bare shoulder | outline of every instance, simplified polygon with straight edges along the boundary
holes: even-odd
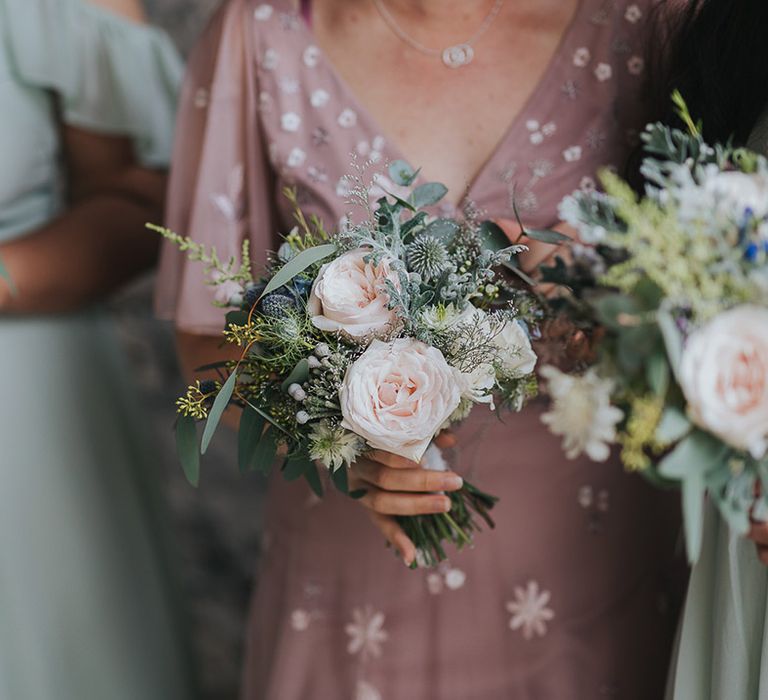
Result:
[[[141,0],[85,0],[89,3],[115,13],[133,21],[144,23],[148,20]]]

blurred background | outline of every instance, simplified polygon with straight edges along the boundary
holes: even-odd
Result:
[[[203,462],[201,487],[195,491],[185,480],[176,457],[173,429],[175,400],[186,384],[179,375],[174,351],[173,332],[169,324],[153,319],[151,306],[152,278],[146,278],[121,295],[114,303],[113,310],[119,321],[121,338],[135,371],[151,428],[158,468],[162,470],[172,519],[168,525],[175,550],[181,595],[187,607],[198,670],[205,700],[231,700],[237,696],[245,617],[259,551],[259,536],[263,487],[254,476],[240,477],[236,463],[236,445],[227,432],[220,432]],[[168,31],[185,57],[221,0],[143,0],[152,22]]]

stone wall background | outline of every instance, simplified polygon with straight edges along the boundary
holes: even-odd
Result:
[[[140,282],[114,302],[114,310],[126,351],[131,360],[146,415],[150,437],[164,485],[170,512],[167,525],[173,568],[178,572],[179,596],[187,614],[192,650],[204,700],[233,700],[237,697],[248,602],[258,559],[260,527],[264,486],[255,476],[242,478],[237,471],[235,437],[224,428],[218,433],[203,461],[200,487],[196,491],[185,480],[176,457],[173,430],[175,399],[186,385],[178,372],[171,326],[153,318],[151,309],[152,277]],[[143,0],[151,20],[168,31],[185,56],[221,0]]]

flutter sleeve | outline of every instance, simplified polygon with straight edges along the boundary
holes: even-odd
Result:
[[[249,237],[255,266],[263,264],[268,250],[275,248],[274,180],[268,160],[258,113],[258,90],[254,48],[253,13],[247,0],[230,0],[215,16],[192,55],[181,98],[166,221],[168,228],[207,246],[214,246],[220,258],[239,254],[245,236]],[[156,292],[156,311],[160,317],[174,320],[178,329],[203,335],[218,335],[223,331],[225,310],[212,306],[215,289],[208,285],[202,264],[188,261],[172,244],[166,243],[163,248]]]
[[[83,0],[0,0],[0,26],[4,31],[3,42],[18,82],[53,92],[59,100],[62,120],[67,124],[98,133],[129,136],[134,141],[137,158],[141,164],[150,167],[165,167],[169,163],[177,95],[183,74],[183,63],[169,37],[159,29],[137,23]]]

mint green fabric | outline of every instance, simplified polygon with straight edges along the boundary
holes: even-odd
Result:
[[[95,132],[132,137],[139,162],[149,167],[161,167],[169,163],[175,114],[175,96],[183,74],[182,63],[168,36],[159,30],[133,23],[82,0],[0,0],[0,104],[2,108],[2,127],[0,131],[0,153],[4,159],[0,168],[0,240],[29,229],[51,218],[60,208],[59,144],[54,110],[60,110],[64,123]]]
[[[668,689],[668,700],[768,700],[768,568],[758,561],[754,544],[730,530],[713,505],[708,502],[701,558],[693,568]],[[756,151],[768,154],[768,113],[753,131],[749,146]]]
[[[733,532],[722,519],[714,506],[707,504],[703,550],[700,558],[693,570],[688,592],[670,690],[672,700],[765,700],[768,696],[768,649],[766,609],[768,598],[768,569],[758,561],[753,543]]]
[[[190,700],[193,696],[177,597],[170,580],[158,486],[159,470],[141,424],[141,412],[110,320],[97,312],[53,318],[0,318],[0,692],[0,700]],[[0,242],[27,235],[59,214],[62,207],[58,119],[87,130],[131,137],[140,161],[153,167],[168,164],[181,62],[165,35],[93,7],[81,0],[0,0]]]

